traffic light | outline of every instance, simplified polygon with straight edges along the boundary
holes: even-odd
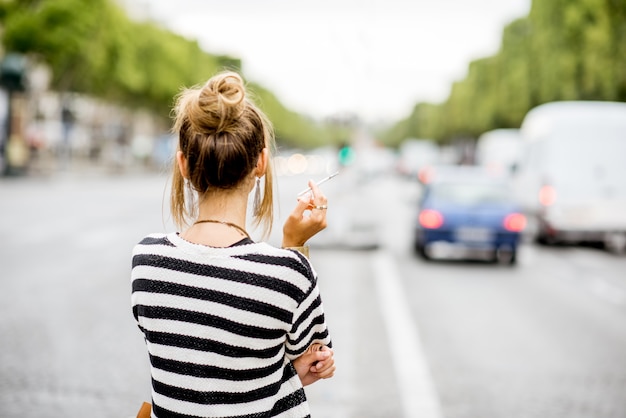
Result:
[[[338,156],[338,161],[341,166],[347,166],[352,164],[356,158],[356,154],[353,148],[348,145],[344,145],[339,149]]]

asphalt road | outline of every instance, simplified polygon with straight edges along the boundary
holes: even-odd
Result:
[[[569,417],[626,418],[626,259],[592,248],[523,246],[518,266],[512,267],[475,262],[443,261],[426,263],[412,255],[409,235],[416,185],[391,177],[378,177],[364,182],[357,191],[360,203],[354,210],[370,212],[379,221],[380,247],[366,250],[313,242],[311,256],[318,272],[338,368],[335,378],[307,387],[314,417],[524,418]],[[130,312],[130,250],[143,235],[173,228],[166,212],[165,177],[151,175],[105,176],[87,171],[44,178],[0,179],[0,385],[0,418],[131,417],[149,396],[149,373],[143,341]],[[281,208],[277,224],[288,214],[293,193],[303,189],[302,177],[281,178]],[[355,189],[346,176],[327,183],[329,197]],[[277,227],[269,240],[277,241],[281,230]]]

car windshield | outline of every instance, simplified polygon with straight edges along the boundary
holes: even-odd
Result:
[[[474,205],[485,204],[504,203],[509,201],[509,195],[507,190],[503,184],[483,183],[462,182],[458,183],[441,183],[433,186],[430,192],[430,196],[434,201],[464,205]]]

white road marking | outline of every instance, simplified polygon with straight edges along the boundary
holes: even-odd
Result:
[[[442,418],[440,401],[422,346],[417,326],[413,321],[396,265],[390,254],[384,251],[378,251],[373,259],[373,265],[379,303],[385,325],[394,368],[400,393],[405,418]]]

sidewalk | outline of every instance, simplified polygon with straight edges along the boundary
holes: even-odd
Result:
[[[124,163],[117,163],[100,159],[96,160],[81,156],[68,159],[64,161],[50,152],[47,152],[34,156],[27,168],[21,171],[4,176],[0,176],[0,180],[4,178],[36,177],[41,178],[68,177],[77,178],[128,175],[147,174],[160,174],[169,173],[169,167],[164,166],[160,168],[146,162],[136,161],[131,158],[127,159]]]

